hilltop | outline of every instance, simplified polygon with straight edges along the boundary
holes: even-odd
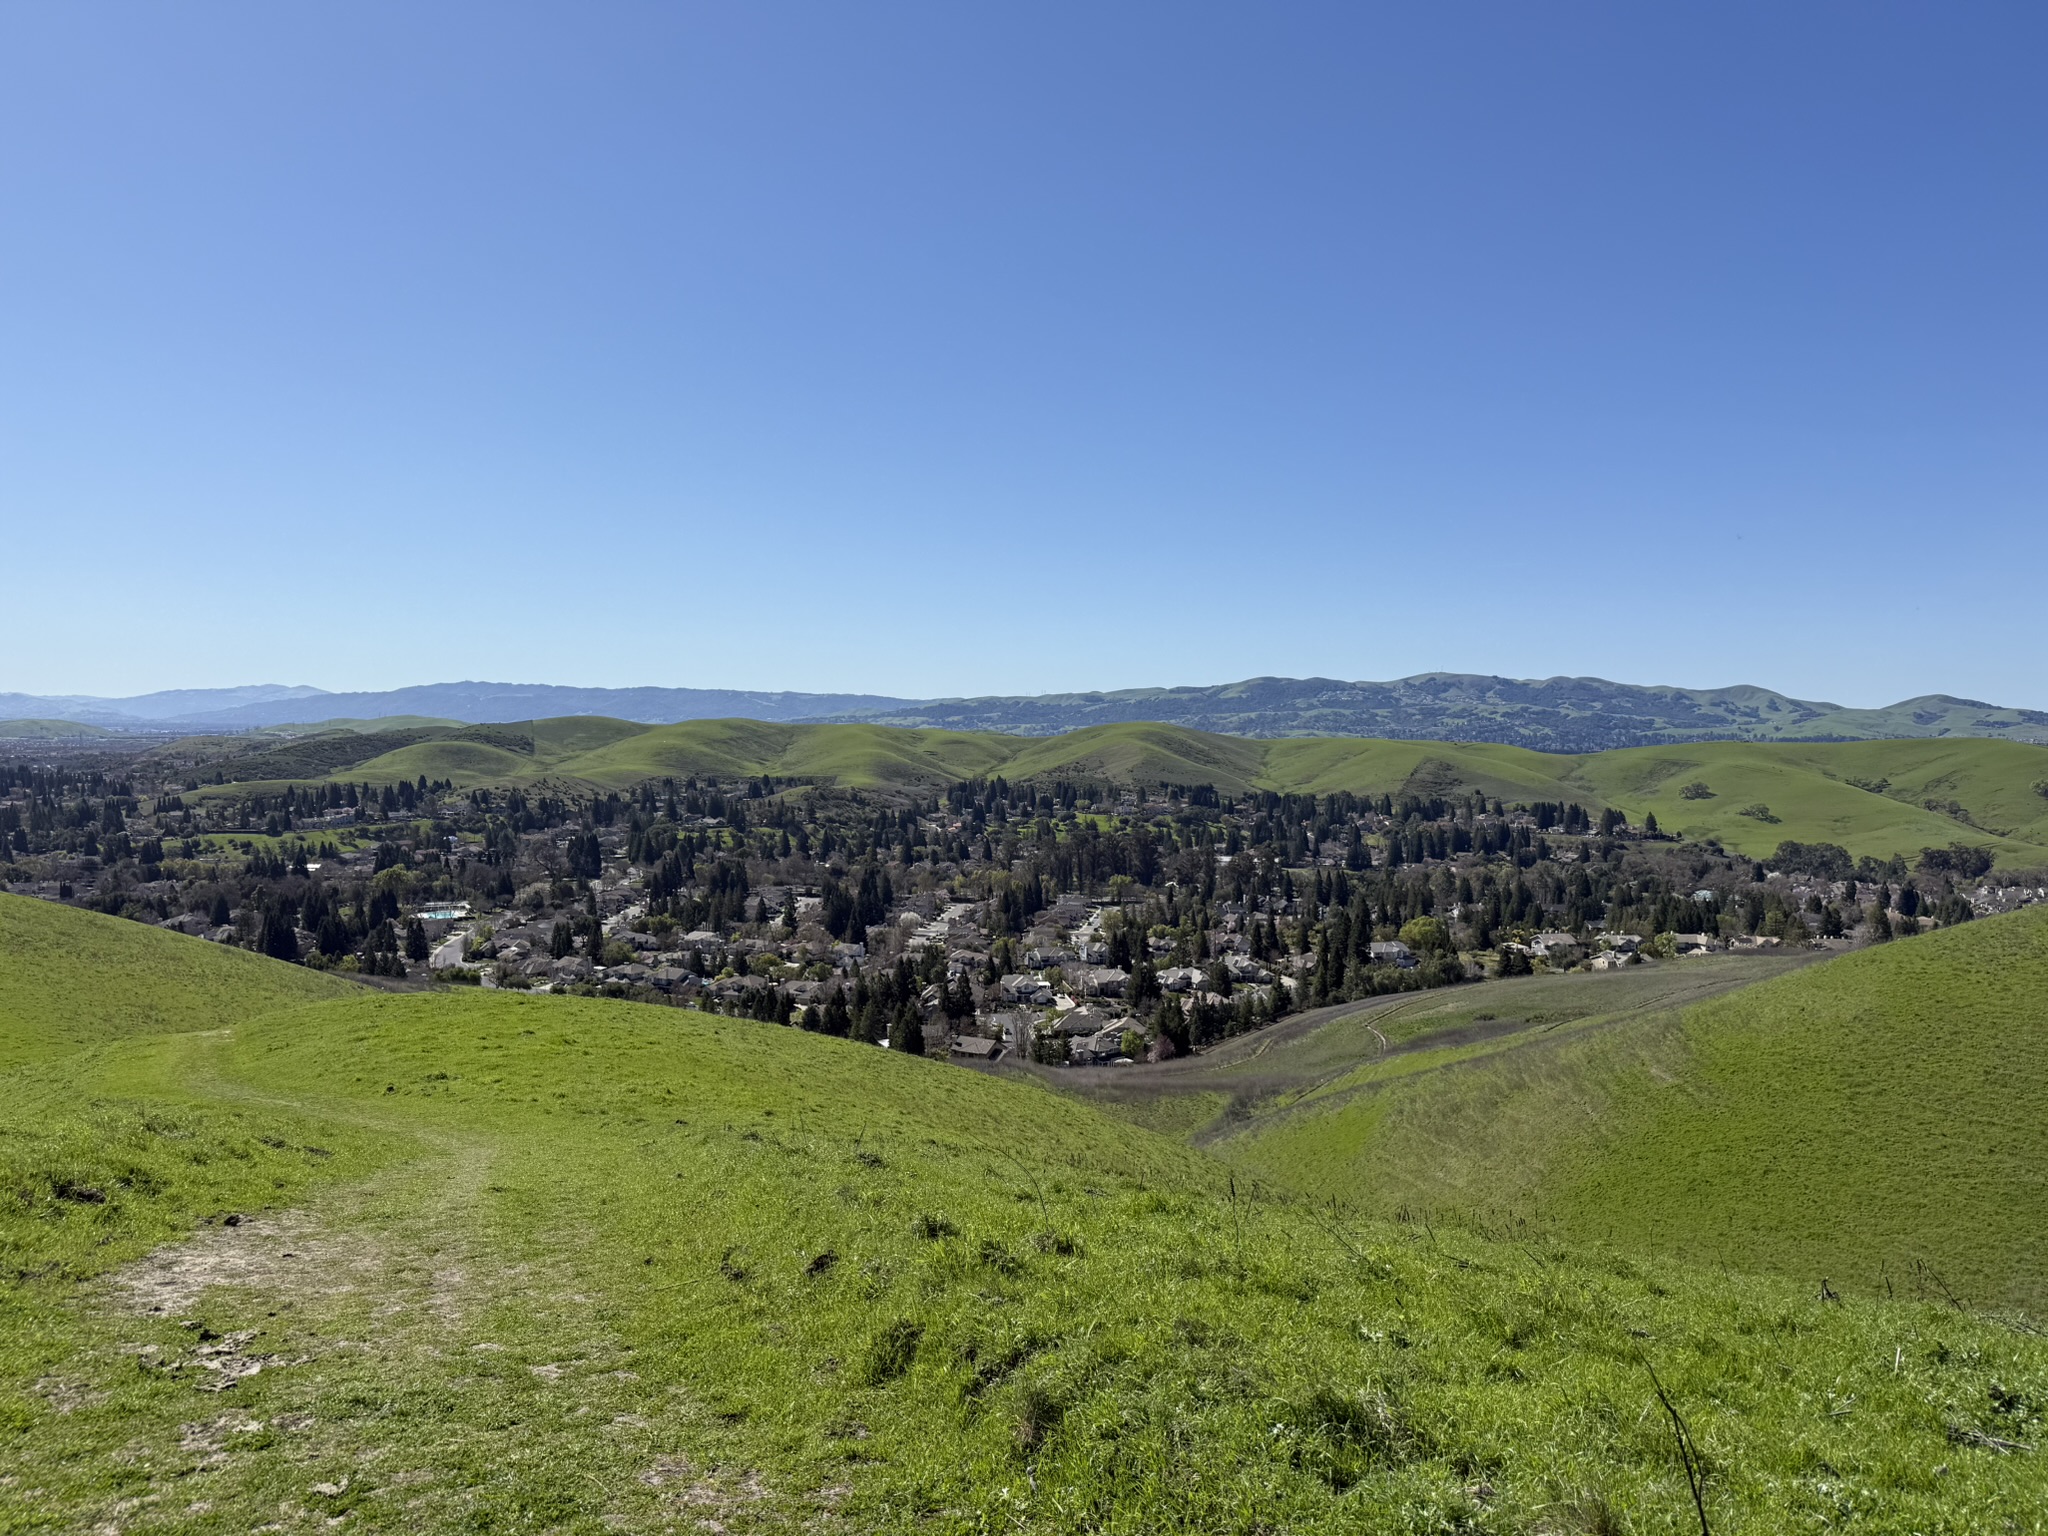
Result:
[[[22,1477],[0,1479],[0,1522],[12,1529],[165,1531],[334,1522],[375,1530],[990,1530],[1366,1531],[1695,1529],[1694,1498],[1659,1386],[1706,1457],[1703,1504],[1716,1529],[1788,1529],[1854,1510],[1859,1528],[1882,1532],[2022,1528],[2048,1497],[2041,1458],[2000,1449],[2035,1438],[2048,1345],[1938,1304],[1818,1299],[1813,1286],[1697,1270],[1662,1259],[1347,1219],[1250,1183],[1198,1151],[1043,1090],[776,1026],[590,999],[356,992],[309,1004],[213,987],[207,946],[161,935],[155,983],[196,1028],[129,1036],[117,1008],[91,1038],[0,1076],[0,1251],[11,1280],[0,1300],[0,1432]],[[25,1007],[126,976],[110,919],[0,896],[0,921],[44,936],[14,980]]]

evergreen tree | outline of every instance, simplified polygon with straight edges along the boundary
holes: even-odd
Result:
[[[274,906],[265,910],[259,943],[261,953],[280,960],[295,961],[299,959],[299,948],[292,914],[286,907]]]
[[[926,1053],[922,1022],[915,1003],[907,999],[899,1007],[891,1027],[889,1038],[891,1048],[911,1055],[922,1056]]]

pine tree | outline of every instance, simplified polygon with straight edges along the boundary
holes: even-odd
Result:
[[[926,1053],[922,1022],[915,1003],[907,999],[898,1008],[889,1036],[891,1048],[911,1055],[922,1056]]]
[[[260,938],[261,952],[275,959],[295,961],[300,957],[294,922],[289,911],[280,907],[273,907],[265,912]]]

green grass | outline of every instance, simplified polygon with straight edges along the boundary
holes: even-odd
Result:
[[[1871,1286],[1880,1268],[1927,1264],[1973,1300],[2040,1307],[2048,1303],[2048,1262],[2039,1239],[2048,1226],[2048,1010],[2040,984],[2048,969],[2048,911],[2033,909],[1853,956],[1694,1010],[1683,1018],[1684,1065],[1679,1081],[1633,1100],[1593,1156],[1575,1164],[1555,1187],[1554,1206],[1571,1230],[1707,1261],[1846,1275]]]
[[[359,762],[333,778],[381,784],[420,779],[445,780],[461,785],[527,782],[541,774],[534,757],[483,743],[437,740],[408,746]]]
[[[163,1035],[201,1030],[238,1017],[354,993],[361,989],[344,981],[139,924],[107,920],[85,912],[29,898],[0,894],[0,1070],[65,1052],[140,1035]]]
[[[1433,795],[1477,791],[1510,801],[1569,801],[1590,799],[1584,788],[1567,785],[1560,776],[1578,760],[1505,745],[1328,738],[1294,738],[1267,742],[1261,787],[1322,794],[1347,790],[1354,793]]]
[[[592,1000],[469,993],[343,995],[299,1007],[277,993],[174,981],[151,956],[159,989],[198,986],[188,1032],[131,1034],[112,1007],[65,1052],[0,1075],[0,1464],[0,1531],[216,1532],[270,1525],[415,1532],[732,1530],[1225,1532],[1692,1531],[1698,1523],[1646,1366],[1654,1365],[1706,1453],[1715,1530],[2039,1531],[2048,1468],[1952,1434],[2033,1442],[2048,1395],[2048,1343],[1938,1306],[1816,1299],[1813,1288],[1580,1249],[1345,1221],[1258,1189],[1199,1152],[1038,1087],[759,1024]],[[14,973],[17,1003],[79,982],[65,951],[41,946]]]
[[[793,725],[730,719],[648,727],[593,716],[512,725],[314,737],[228,763],[229,771],[250,782],[200,795],[277,791],[296,770],[351,781],[448,780],[460,787],[552,780],[620,790],[652,778],[775,776],[860,786],[929,787],[975,776],[1070,777],[1109,783],[1209,783],[1230,791],[1258,788],[1300,793],[1456,795],[1475,791],[1507,801],[1577,801],[1593,809],[1618,805],[1638,825],[1653,812],[1663,828],[1765,859],[1784,841],[1837,843],[1856,856],[1906,856],[1959,841],[1988,849],[2007,868],[2048,864],[2048,750],[2009,741],[1948,738],[1816,745],[1734,742],[1623,750],[1575,757],[1497,745],[1331,738],[1244,739],[1146,723],[1106,725],[1049,738],[863,725]],[[1709,797],[1687,799],[1682,789],[1705,783]],[[1768,819],[1743,812],[1767,807]]]
[[[2048,1306],[2048,1267],[2039,1245],[2048,1203],[2048,1019],[2037,980],[2048,965],[2048,911],[2032,909],[1821,963],[1687,1007],[1681,981],[1715,987],[1746,960],[1678,962],[1603,976],[1572,976],[1490,986],[1486,1012],[1530,1022],[1489,1041],[1387,1058],[1330,1034],[1331,1068],[1310,1080],[1279,1078],[1220,1126],[1215,1148],[1236,1164],[1307,1193],[1378,1213],[1406,1208],[1490,1228],[1531,1229],[1710,1263],[1805,1276],[1869,1294],[1900,1284],[1939,1290],[1936,1276],[1975,1303]],[[1422,1019],[1421,1043],[1454,1037],[1478,1004],[1463,998]]]
[[[1820,745],[1721,743],[1614,751],[1580,758],[1570,776],[1573,783],[1628,811],[1635,822],[1653,811],[1664,828],[1697,839],[1716,836],[1728,847],[1762,858],[1784,840],[1838,843],[1856,855],[1888,856],[1958,841],[1991,849],[2002,863],[2041,863],[2048,848],[2048,801],[2033,786],[2048,778],[2048,752],[2037,746],[1986,740],[1900,741]],[[1974,826],[1925,805],[1928,800],[1963,807]],[[1694,783],[1706,784],[1713,797],[1687,800],[1680,791]],[[1741,814],[1758,803],[1768,807],[1776,822]],[[1887,786],[1882,792],[1856,786],[1851,779]]]

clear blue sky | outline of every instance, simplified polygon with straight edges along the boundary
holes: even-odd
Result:
[[[30,4],[0,11],[0,689],[114,693],[256,680],[370,688],[457,678],[951,694],[1208,682],[1264,673],[1376,678],[1439,669],[1719,685],[1744,680],[1858,705],[1938,690],[2048,707],[2041,592],[2048,527],[2048,9],[2036,4],[899,5]]]

